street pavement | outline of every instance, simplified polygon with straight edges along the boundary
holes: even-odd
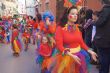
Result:
[[[12,52],[12,50],[10,44],[0,44],[0,73],[40,73],[40,66],[36,64],[35,60],[36,54],[36,46],[35,46],[31,44],[29,44],[29,50],[27,52],[23,49],[19,57],[13,57]],[[90,69],[90,73],[98,73],[98,71],[95,66],[92,66],[91,71]]]
[[[7,44],[6,45],[2,44],[2,46],[0,43],[0,73],[40,73],[40,69],[38,65],[36,65],[35,58],[36,57],[35,46],[29,45],[29,49],[26,53],[23,49],[19,57],[13,57],[12,52],[11,46]]]

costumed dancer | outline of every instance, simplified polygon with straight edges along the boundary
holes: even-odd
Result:
[[[11,21],[11,16],[8,16],[7,22],[5,23],[5,27],[6,35],[7,43],[10,43],[10,28],[12,24]]]
[[[24,45],[25,47],[25,51],[29,50],[28,49],[29,41],[30,35],[29,30],[25,28],[23,35],[22,33]]]
[[[18,57],[21,51],[22,45],[21,47],[21,43],[19,37],[19,32],[18,28],[16,24],[13,24],[12,29],[12,38],[11,42],[12,44],[13,56],[14,56]]]
[[[41,28],[42,34],[47,34],[47,35],[51,41],[51,44],[54,45],[55,43],[54,36],[56,29],[56,23],[54,22],[54,18],[53,14],[49,11],[48,11],[44,13],[43,16],[44,25],[41,25]]]
[[[5,35],[5,31],[3,26],[0,26],[0,42],[3,43],[4,43]]]
[[[82,36],[82,35],[78,27],[78,24],[75,24],[76,20],[77,22],[78,16],[78,12],[77,7],[73,6],[68,9],[66,9],[61,19],[58,27],[57,28],[55,36],[56,44],[57,47],[60,52],[59,53],[57,56],[57,64],[55,66],[53,71],[51,72],[54,73],[89,73],[88,68],[88,66],[90,58],[88,54],[89,53],[93,59],[94,60],[96,61],[97,60],[96,57],[97,56],[96,53],[89,49],[89,47],[87,47],[87,46],[84,42]]]
[[[41,26],[44,25],[44,21],[43,23],[41,14],[37,14],[37,17],[36,22],[34,26],[36,32],[35,32],[37,44],[37,48],[41,47],[40,46],[41,36]]]
[[[34,23],[33,18],[32,16],[29,16],[29,20],[27,22],[27,26],[28,26],[30,30],[30,34],[32,35],[33,27]]]
[[[26,27],[28,27],[30,34],[32,37],[33,27],[34,23],[33,18],[32,16],[29,16],[27,20],[27,24]],[[31,41],[31,37],[29,40],[29,44]]]

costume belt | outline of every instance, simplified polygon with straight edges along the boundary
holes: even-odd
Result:
[[[65,48],[68,49],[70,53],[76,53],[80,52],[81,48],[79,45],[78,47],[74,48]]]

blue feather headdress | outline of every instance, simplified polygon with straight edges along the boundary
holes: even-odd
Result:
[[[46,18],[50,18],[50,21],[53,22],[54,20],[54,15],[49,11],[47,11],[43,13],[42,18],[45,23],[46,19]]]
[[[51,23],[54,21],[54,17],[52,13],[49,11],[47,11],[43,13],[42,18],[45,24],[45,28],[48,29],[48,26],[46,24],[46,18],[49,18]]]

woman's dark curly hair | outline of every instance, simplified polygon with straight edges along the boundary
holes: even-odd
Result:
[[[66,23],[67,25],[68,20],[68,16],[71,10],[73,9],[77,9],[77,7],[76,6],[72,6],[72,7],[65,9],[63,15],[60,20],[59,25],[59,26],[64,27],[65,25]]]
[[[88,9],[86,12],[86,20],[91,19],[92,19],[93,10],[92,9]]]

